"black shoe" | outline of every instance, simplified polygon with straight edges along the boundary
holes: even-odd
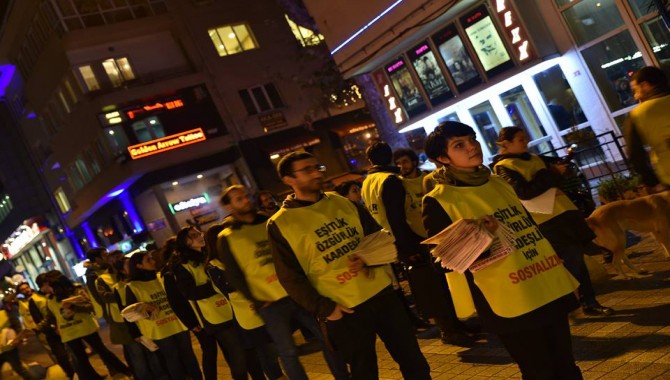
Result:
[[[611,308],[603,306],[596,302],[595,303],[581,306],[585,315],[596,316],[603,316],[612,315],[615,311]]]
[[[457,331],[459,332],[442,332],[441,337],[441,342],[444,344],[448,344],[463,347],[470,347],[477,339],[473,337],[464,332]]]

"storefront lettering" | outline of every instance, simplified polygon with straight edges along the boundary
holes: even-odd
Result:
[[[35,238],[40,232],[40,229],[38,223],[34,223],[30,226],[23,225],[19,226],[5,242],[3,246],[8,253],[12,256],[16,254]]]
[[[209,197],[206,192],[200,196],[194,197],[190,199],[184,200],[173,204],[169,204],[169,208],[170,208],[173,214],[182,211],[198,207],[204,204],[210,203]]]
[[[128,150],[132,159],[137,159],[181,147],[206,140],[205,134],[201,128],[198,128],[177,134],[135,145],[128,147]]]
[[[531,57],[531,53],[529,50],[529,43],[523,31],[516,20],[518,19],[511,8],[508,8],[505,0],[497,0],[496,5],[496,11],[504,26],[506,32],[511,40],[511,42],[517,52],[517,57],[519,61],[523,62]]]

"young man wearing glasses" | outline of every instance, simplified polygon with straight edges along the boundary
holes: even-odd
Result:
[[[293,152],[281,159],[278,165],[278,173],[284,183],[291,187],[294,193],[287,198],[279,211],[270,218],[268,225],[270,246],[279,280],[291,298],[315,315],[325,325],[328,337],[334,348],[350,366],[352,379],[378,379],[378,372],[375,341],[378,334],[399,365],[404,379],[430,379],[430,369],[420,350],[407,314],[392,288],[390,280],[381,267],[365,267],[361,259],[351,254],[362,237],[380,230],[379,226],[365,209],[336,194],[323,194],[322,189],[325,168],[309,153]]]

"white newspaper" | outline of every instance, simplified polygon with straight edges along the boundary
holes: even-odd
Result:
[[[503,223],[498,223],[498,227],[495,233],[489,232],[480,220],[460,219],[434,236],[423,241],[423,244],[436,245],[431,253],[436,258],[436,262],[440,262],[442,267],[453,270],[459,273],[464,273],[467,269],[476,272],[507,256],[514,250],[514,233]],[[481,254],[490,249],[490,255],[484,259],[478,260]]]
[[[528,200],[521,200],[521,202],[528,211],[532,213],[547,214],[551,214],[553,213],[557,189],[558,188],[551,188],[546,191],[538,196]]]
[[[150,313],[148,309],[149,309],[150,304],[142,302],[138,302],[130,305],[126,307],[121,311],[121,316],[129,322],[135,322],[142,319],[152,319],[152,314],[155,317],[157,313]]]
[[[383,229],[374,233],[364,236],[360,241],[353,253],[359,256],[367,266],[374,266],[392,263],[397,261],[397,250],[394,243],[395,240],[391,234],[386,230]]]

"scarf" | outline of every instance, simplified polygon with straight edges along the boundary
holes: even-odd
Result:
[[[435,170],[434,178],[438,184],[446,184],[456,186],[480,186],[484,184],[489,180],[491,173],[489,169],[482,165],[478,166],[474,172],[460,170],[450,166],[446,165]]]

